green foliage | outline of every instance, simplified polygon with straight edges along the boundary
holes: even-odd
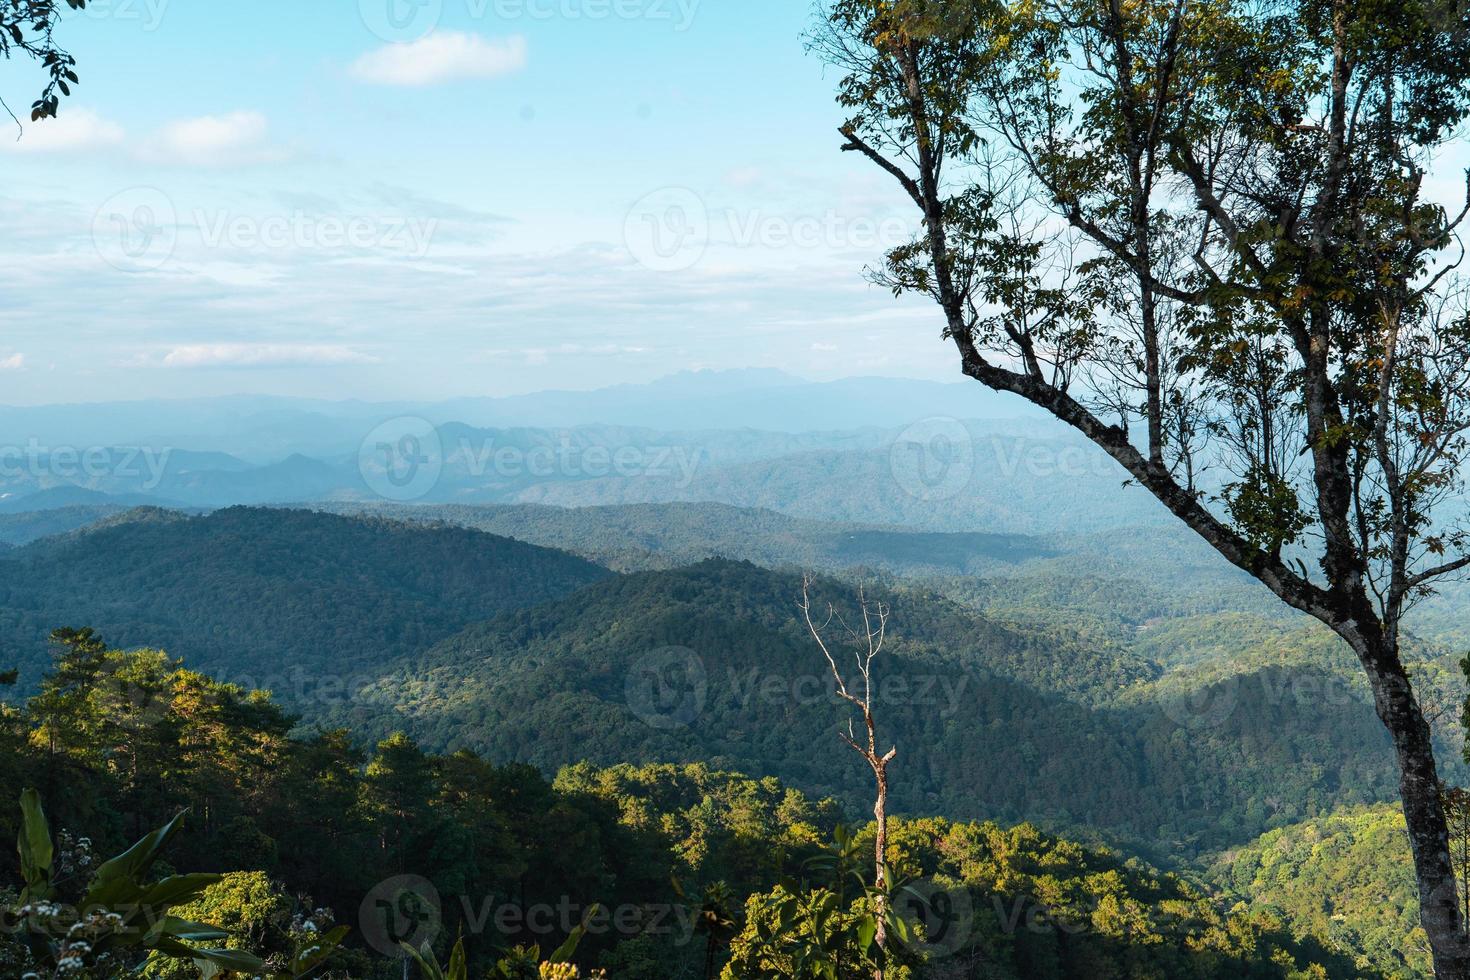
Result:
[[[1403,815],[1396,807],[1382,806],[1345,811],[1269,832],[1247,846],[1229,851],[1211,868],[1209,878],[1263,912],[1280,915],[1293,930],[1348,952],[1362,969],[1400,977],[1429,977],[1428,950],[1418,923],[1417,896]]]
[[[228,935],[221,946],[234,950],[248,950],[260,955],[268,972],[285,977],[307,977],[331,960],[350,931],[347,926],[334,925],[330,909],[297,909],[297,903],[263,872],[230,872],[205,889],[196,899],[176,909],[176,914],[188,920],[207,922]],[[196,974],[193,964],[155,955],[145,964],[144,975],[159,980],[191,980]]]
[[[872,854],[872,829],[839,833],[840,806],[833,800],[814,800],[770,777],[752,778],[698,764],[565,768],[552,783],[526,765],[497,766],[466,752],[430,755],[404,735],[392,735],[364,756],[339,732],[287,734],[290,725],[264,696],[212,681],[150,651],[118,654],[78,631],[63,658],[103,668],[47,680],[46,691],[66,689],[64,702],[35,698],[50,713],[13,720],[26,736],[13,744],[21,777],[45,779],[68,824],[97,826],[102,847],[192,800],[202,818],[146,837],[103,877],[148,890],[168,884],[177,921],[206,921],[219,958],[263,953],[266,972],[395,978],[402,966],[334,924],[332,912],[353,914],[381,881],[401,872],[424,878],[440,894],[441,925],[415,953],[445,973],[516,978],[595,976],[601,966],[616,980],[702,980],[735,963],[800,960],[800,969],[872,950],[865,883],[852,874],[866,863],[842,855]],[[1033,829],[933,820],[894,820],[888,861],[899,881],[890,938],[915,942],[891,954],[920,980],[947,978],[956,964],[992,963],[998,977],[1105,976],[1296,977],[1293,964],[1320,963],[1321,976],[1373,976],[1343,970],[1330,953],[1297,942],[1266,917],[1219,913],[1210,894],[1135,862]],[[496,909],[575,908],[579,916],[559,934],[495,921]],[[31,822],[15,866],[36,890],[58,887],[47,873],[46,840]],[[166,838],[176,861],[207,873],[156,880],[140,877]],[[936,899],[933,888],[965,893],[974,923]],[[109,694],[118,677],[132,678],[160,699]],[[775,933],[763,926],[788,906],[794,934]],[[146,968],[154,976],[176,976],[177,967],[155,957]],[[77,846],[58,843],[48,865],[60,868]],[[827,953],[803,953],[802,930]],[[1088,922],[1082,937],[1052,922]],[[51,744],[47,727],[79,733]],[[917,917],[903,904],[911,893],[923,899]],[[462,934],[461,955],[444,943]],[[812,879],[796,886],[794,870]]]
[[[9,639],[8,652],[31,686],[46,665],[46,636],[55,623],[88,622],[121,645],[156,644],[219,677],[249,679],[256,686],[274,686],[286,702],[348,697],[352,679],[391,660],[419,653],[470,623],[568,593],[608,575],[605,569],[565,554],[462,529],[431,528],[294,511],[235,508],[197,518],[161,511],[141,513],[66,537],[44,540],[0,558],[0,627]]]
[[[197,943],[228,938],[223,930],[191,921],[174,913],[221,879],[211,874],[168,875],[155,879],[150,871],[177,830],[182,814],[142,838],[125,852],[90,869],[90,847],[77,847],[58,868],[55,848],[37,790],[25,789],[20,796],[21,822],[18,844],[23,885],[16,905],[6,910],[25,952],[19,964],[29,971],[97,980],[127,971],[152,956],[187,961],[212,974],[222,970],[253,973],[264,973],[264,961],[244,951],[201,946]]]
[[[1248,840],[1264,830],[1343,805],[1384,800],[1393,794],[1392,755],[1364,693],[1319,665],[1350,666],[1348,650],[1308,634],[1262,629],[1274,647],[1227,673],[1165,679],[1160,665],[1120,642],[999,623],[926,591],[902,589],[881,596],[892,608],[889,654],[881,672],[909,685],[880,697],[884,720],[906,755],[891,777],[895,810],[1042,821],[1053,827],[1097,827],[1157,856],[1187,855]],[[714,560],[674,571],[641,573],[599,583],[570,598],[472,627],[370,687],[364,700],[326,719],[382,738],[400,728],[433,750],[461,749],[551,769],[585,759],[606,766],[631,758],[683,762],[713,759],[718,767],[767,773],[859,808],[870,790],[863,772],[846,765],[836,727],[843,715],[824,683],[823,665],[792,613],[800,579],[742,564]],[[646,723],[629,703],[651,654],[682,647],[667,694],[698,710],[664,728]],[[1219,716],[1190,714],[1188,695],[1222,680],[1231,687]],[[1302,677],[1283,668],[1272,651],[1308,647],[1313,670]],[[1206,619],[1191,635],[1227,655],[1238,654]],[[1159,644],[1187,663],[1183,641]]]
[[[874,943],[874,905],[866,896],[846,906],[833,891],[822,889],[794,894],[781,885],[767,894],[752,896],[745,907],[745,929],[732,941],[732,955],[721,976],[725,980],[856,980],[873,976],[877,967],[894,980],[911,980],[913,972],[887,955]]]

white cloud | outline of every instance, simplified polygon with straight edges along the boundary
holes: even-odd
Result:
[[[282,154],[268,144],[269,122],[262,113],[251,111],[239,111],[230,113],[179,120],[165,126],[145,155],[160,162],[201,166],[235,165],[267,162],[281,158]]]
[[[101,117],[94,111],[84,108],[64,107],[58,116],[32,123],[25,127],[18,140],[0,139],[0,146],[10,151],[20,153],[75,153],[100,149],[120,144],[126,135],[122,127]]]
[[[189,345],[173,348],[163,359],[163,366],[179,368],[257,367],[306,367],[352,365],[374,363],[374,358],[346,347],[329,345],[230,344]]]
[[[388,45],[360,56],[349,69],[353,77],[366,83],[401,86],[424,86],[459,80],[493,78],[520,71],[527,63],[527,43],[524,37],[517,35],[501,39],[489,39],[480,35],[458,32],[436,32],[412,43]]]
[[[25,356],[21,353],[15,353],[6,357],[0,358],[0,370],[19,370],[23,369],[25,362]]]

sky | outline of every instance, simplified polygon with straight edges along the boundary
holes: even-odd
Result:
[[[935,312],[867,284],[862,270],[912,232],[912,216],[887,178],[840,149],[834,73],[803,49],[812,14],[803,0],[98,0],[64,20],[56,37],[77,59],[80,83],[55,120],[0,129],[0,243],[0,404],[254,393],[376,400],[509,394],[651,380],[681,370],[771,366],[816,379],[858,375],[956,378]],[[34,63],[0,65],[0,94],[22,118],[44,80]]]

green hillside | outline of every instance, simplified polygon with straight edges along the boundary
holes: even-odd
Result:
[[[68,651],[61,674],[22,710],[0,708],[0,786],[38,786],[53,826],[87,834],[91,850],[109,856],[189,805],[195,808],[166,846],[170,868],[226,874],[182,913],[221,926],[230,946],[275,956],[341,922],[351,931],[329,965],[331,978],[395,980],[404,974],[394,938],[427,944],[442,961],[455,937],[463,937],[473,977],[517,957],[518,944],[553,949],[595,904],[606,910],[608,926],[590,931],[575,953],[580,967],[606,969],[615,980],[701,980],[762,937],[765,903],[782,894],[843,896],[837,908],[845,915],[872,840],[870,828],[839,837],[837,806],[766,777],[749,777],[712,766],[569,766],[551,781],[525,766],[495,765],[469,754],[432,755],[398,734],[361,753],[337,732],[288,737],[289,720],[266,696],[218,684],[151,651],[122,654],[80,645]],[[1375,979],[1311,937],[1295,938],[1274,914],[1227,909],[1218,894],[1119,853],[1020,826],[925,817],[892,822],[886,858],[921,904],[906,907],[915,930],[898,955],[914,966],[913,980],[1116,978],[1319,980]],[[28,950],[8,933],[0,935],[0,972],[9,977],[33,972]],[[20,870],[13,854],[0,851],[0,904]],[[406,892],[431,913],[384,919]],[[0,835],[16,837],[18,809],[0,806]],[[709,931],[700,909],[714,910],[724,925]]]
[[[569,593],[610,574],[599,566],[566,554],[460,528],[429,528],[303,512],[236,508],[196,518],[165,511],[135,511],[66,537],[43,540],[6,554],[0,564],[0,657],[22,669],[23,683],[34,683],[47,660],[46,633],[59,625],[91,625],[123,645],[156,644],[221,677],[283,684],[300,697],[321,673],[345,677],[429,647],[472,622]]]
[[[1209,877],[1226,891],[1241,897],[1256,909],[1280,915],[1295,930],[1349,953],[1364,971],[1378,971],[1391,977],[1430,977],[1427,943],[1418,925],[1417,897],[1404,818],[1396,805],[1382,805],[1338,812],[1268,833],[1249,845],[1226,852],[1211,867]]]
[[[1247,841],[1261,831],[1347,804],[1388,799],[1394,786],[1385,738],[1368,705],[1355,697],[1299,704],[1300,675],[1267,670],[1243,676],[1203,707],[1181,693],[1150,703],[1127,695],[1156,683],[1160,668],[1122,647],[1097,646],[1077,636],[1004,627],[931,593],[892,593],[892,628],[882,674],[899,681],[880,702],[887,731],[901,748],[893,788],[901,810],[966,818],[1033,819],[1057,827],[1091,826],[1164,857]],[[690,568],[611,579],[569,598],[477,625],[391,670],[356,701],[327,716],[376,737],[401,726],[435,749],[469,748],[495,759],[530,762],[548,770],[572,761],[707,761],[716,766],[771,773],[810,791],[856,801],[866,792],[865,776],[836,736],[845,716],[829,694],[825,665],[798,620],[799,579],[737,562],[711,561]],[[829,582],[823,591],[840,600],[847,591]],[[1326,674],[1311,674],[1326,690]]]

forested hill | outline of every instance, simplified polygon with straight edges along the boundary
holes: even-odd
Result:
[[[1128,703],[1123,693],[1150,686],[1157,668],[1122,649],[1098,648],[1055,633],[1029,633],[999,626],[935,595],[891,594],[893,624],[881,674],[901,681],[879,691],[884,735],[901,749],[891,777],[899,810],[1006,819],[1022,816],[1056,826],[1091,826],[1157,856],[1184,856],[1246,840],[1266,829],[1344,804],[1385,799],[1394,789],[1387,743],[1368,705],[1353,697],[1312,698],[1312,691],[1337,690],[1322,671],[1262,669],[1200,699],[1183,694],[1164,702]],[[836,736],[845,715],[830,695],[826,666],[798,619],[799,579],[746,564],[711,561],[676,571],[642,573],[598,584],[570,598],[476,625],[390,672],[356,701],[328,709],[330,718],[376,736],[403,727],[436,749],[470,748],[496,759],[529,761],[549,770],[571,761],[695,761],[776,775],[811,791],[862,800],[870,777]],[[847,590],[826,582],[823,594],[841,601]],[[1319,687],[1298,688],[1302,676]]]
[[[49,659],[45,635],[59,625],[93,626],[119,645],[158,645],[223,679],[272,680],[289,697],[297,685],[283,674],[339,677],[424,650],[472,622],[564,595],[611,574],[602,567],[568,554],[462,528],[410,526],[376,519],[351,519],[307,512],[235,508],[195,518],[168,511],[134,511],[61,538],[51,538],[5,553],[0,562],[0,662],[21,668],[23,684],[33,683]]]
[[[1271,832],[1248,845],[1220,856],[1209,876],[1229,893],[1242,897],[1259,911],[1280,915],[1298,934],[1311,936],[1354,957],[1364,974],[1376,971],[1392,976],[1430,976],[1431,972],[1426,939],[1418,924],[1417,896],[1404,817],[1398,805],[1388,804],[1339,812]]]
[[[826,669],[797,614],[798,577],[726,559],[618,577],[581,557],[469,529],[288,510],[233,509],[196,517],[156,510],[131,511],[0,555],[0,667],[21,666],[23,693],[49,657],[43,637],[55,626],[95,626],[114,644],[159,646],[222,679],[271,688],[308,722],[339,721],[367,740],[404,726],[434,748],[472,747],[495,759],[533,762],[549,772],[572,761],[700,761],[777,776],[856,805],[867,793],[866,777],[835,736],[844,716],[830,698]],[[884,721],[902,754],[894,772],[896,804],[909,812],[1041,822],[1060,829],[1092,828],[1161,860],[1187,859],[1333,808],[1390,798],[1393,784],[1380,725],[1320,639],[1284,625],[1188,614],[1143,626],[1161,607],[1151,598],[1116,623],[1079,613],[1132,587],[1113,580],[1091,599],[969,579],[964,605],[919,582],[901,583],[880,594],[892,607],[892,642],[879,670],[894,683],[878,690]],[[685,720],[677,712],[692,668],[701,671],[698,709]],[[851,596],[851,585],[828,581],[821,590],[837,602]],[[735,513],[741,527],[782,520],[778,515]],[[1027,538],[992,544],[1024,552]],[[671,697],[675,724],[657,717]]]
[[[349,932],[323,977],[398,980],[405,972],[394,941],[403,920],[381,918],[383,907],[408,892],[436,914],[412,918],[412,941],[430,943],[442,962],[456,937],[464,937],[471,977],[548,977],[536,967],[490,973],[516,945],[554,949],[593,904],[610,911],[611,928],[591,928],[575,952],[582,969],[604,968],[614,980],[688,980],[707,976],[769,935],[767,903],[793,887],[822,905],[841,956],[858,946],[845,927],[863,899],[853,873],[874,846],[871,827],[838,837],[839,807],[765,777],[748,777],[703,766],[568,766],[553,781],[527,766],[497,766],[467,754],[430,756],[403,736],[389,737],[365,756],[336,732],[288,737],[289,720],[268,698],[218,684],[151,651],[94,655],[74,650],[62,697],[40,695],[21,710],[0,710],[0,787],[40,787],[53,826],[87,834],[97,855],[116,854],[148,829],[194,808],[167,842],[166,860],[181,871],[228,873],[177,915],[223,928],[227,945],[281,960],[341,922]],[[1228,908],[1217,893],[1123,855],[1021,826],[1009,827],[931,817],[891,822],[887,860],[913,901],[902,907],[905,920],[927,926],[918,980],[1112,978],[1338,980],[1378,978],[1318,940],[1293,938],[1275,914]],[[35,975],[13,929],[0,930],[0,977]],[[0,836],[16,838],[20,807],[0,807]],[[17,853],[0,851],[0,881],[17,880]],[[157,963],[146,975],[171,979],[192,974]],[[538,920],[534,909],[574,910]]]

